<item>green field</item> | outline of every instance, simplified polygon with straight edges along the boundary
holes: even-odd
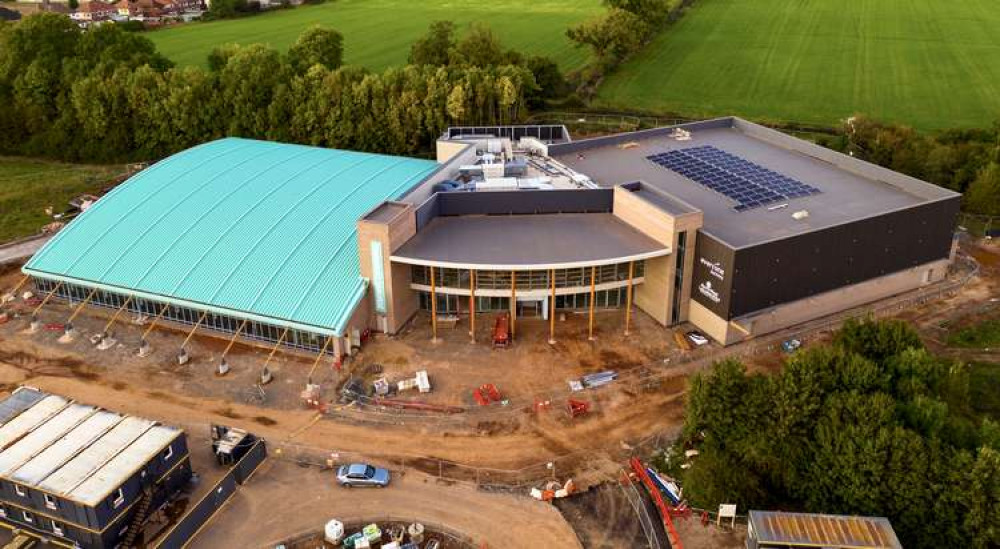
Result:
[[[52,221],[45,213],[46,207],[52,206],[57,213],[67,209],[67,201],[77,195],[99,191],[124,170],[121,166],[93,166],[66,164],[17,158],[0,157],[0,243],[37,233],[42,226]]]
[[[527,53],[551,56],[565,69],[578,67],[586,61],[587,51],[575,48],[565,35],[567,27],[601,12],[600,0],[506,0],[499,3],[467,0],[331,0],[322,5],[306,6],[238,19],[184,25],[147,34],[161,52],[180,65],[206,65],[207,54],[217,45],[228,43],[265,43],[283,51],[308,27],[318,24],[338,30],[345,38],[345,63],[360,65],[376,70],[405,63],[410,47],[415,40],[426,32],[430,22],[437,20],[450,20],[463,27],[471,22],[485,22],[499,35],[506,46]]]
[[[680,113],[691,116],[736,114],[753,118],[829,124],[857,112],[926,129],[962,126],[986,126],[1000,118],[1000,2],[991,0],[698,0],[692,9],[648,48],[609,78],[599,91],[598,105],[608,108]]]

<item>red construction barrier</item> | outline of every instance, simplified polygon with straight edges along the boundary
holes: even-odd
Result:
[[[633,470],[642,481],[653,498],[666,528],[673,549],[683,549],[683,545],[675,528],[668,507],[665,503],[659,490],[652,481],[647,472],[645,467],[638,458],[634,457],[630,459],[630,464]]]

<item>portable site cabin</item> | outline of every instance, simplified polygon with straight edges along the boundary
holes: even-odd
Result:
[[[868,517],[750,510],[746,548],[753,549],[829,548],[872,549],[903,549],[888,519],[883,517]]]
[[[179,429],[160,425],[153,421],[119,414],[22,386],[0,404],[0,524],[10,529],[16,528],[57,546],[101,549],[119,546],[129,537],[134,538],[150,514],[166,503],[190,478],[191,470],[185,434]]]

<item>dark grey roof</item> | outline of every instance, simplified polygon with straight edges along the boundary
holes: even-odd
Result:
[[[392,260],[406,263],[496,269],[565,268],[598,264],[608,264],[669,254],[670,250],[611,214],[596,213],[495,216],[461,216],[437,217],[394,253]]]
[[[739,119],[728,118],[680,126],[693,132],[691,141],[678,141],[670,137],[671,127],[576,142],[550,147],[550,154],[573,169],[587,175],[604,187],[638,181],[704,211],[704,231],[735,248],[749,246],[914,206],[931,201],[956,198],[956,193]],[[710,145],[781,174],[818,188],[821,194],[787,200],[788,207],[773,210],[765,207],[739,212],[733,209],[735,202],[712,190],[648,160],[648,155],[700,145]],[[801,220],[793,219],[792,213],[807,209],[809,216]]]

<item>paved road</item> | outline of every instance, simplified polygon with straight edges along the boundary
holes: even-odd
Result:
[[[11,245],[0,245],[0,265],[1,265],[26,259],[30,257],[42,247],[52,236],[45,236]]]

